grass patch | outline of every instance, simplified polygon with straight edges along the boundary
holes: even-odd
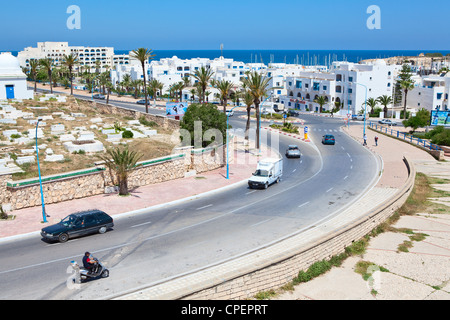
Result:
[[[377,265],[371,262],[367,261],[360,261],[356,264],[355,268],[355,272],[359,274],[361,274],[362,278],[366,281],[370,278],[374,271],[388,272],[390,271],[385,268]]]
[[[409,252],[409,249],[413,247],[412,241],[404,241],[403,243],[398,246],[397,251],[400,252]]]
[[[270,291],[264,291],[260,292],[255,295],[255,299],[260,300],[267,300],[275,296],[276,294],[277,293],[273,290],[268,290]]]

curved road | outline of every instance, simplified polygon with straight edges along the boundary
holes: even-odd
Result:
[[[282,181],[266,190],[250,190],[245,182],[224,192],[210,194],[185,203],[169,206],[137,215],[115,219],[115,229],[105,234],[76,239],[64,244],[47,244],[37,236],[0,245],[0,282],[2,286],[0,298],[7,299],[100,299],[144,286],[158,283],[167,279],[227,260],[268,245],[273,242],[306,229],[337,214],[361,196],[377,180],[379,169],[375,157],[345,134],[339,131],[342,121],[331,119],[302,115],[310,129],[310,135],[316,145],[303,143],[283,135],[279,136],[280,153],[283,154],[289,144],[299,144],[303,155],[302,159],[284,159],[284,175]],[[76,259],[80,264],[83,252],[88,250],[107,264],[111,274],[109,278],[87,283],[76,289],[70,289],[66,282],[71,276],[69,261]],[[320,143],[322,135],[331,131],[336,137],[336,146],[324,146]],[[232,123],[233,127],[244,127],[244,122],[234,117]]]

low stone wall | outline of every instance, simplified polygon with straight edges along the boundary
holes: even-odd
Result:
[[[165,157],[140,162],[138,167],[130,174],[128,184],[129,188],[134,188],[186,177],[186,172],[194,170],[198,173],[214,170],[222,166],[223,150],[227,146],[221,146],[215,149],[195,149],[191,147],[181,148],[183,152]],[[70,172],[58,175],[42,177],[44,198],[46,204],[56,203],[69,200],[82,198],[105,193],[107,188],[113,191],[115,177],[100,161],[95,168]],[[41,205],[41,198],[39,178],[17,181],[12,181],[12,174],[0,175],[0,204],[7,210],[16,210]],[[229,161],[233,161],[231,155]]]
[[[253,297],[256,293],[273,289],[277,289],[291,281],[297,275],[300,270],[307,270],[313,263],[327,259],[344,252],[346,247],[359,240],[369,233],[377,226],[387,219],[406,202],[414,186],[415,176],[415,170],[410,160],[404,159],[405,164],[409,172],[409,177],[403,188],[387,202],[379,206],[344,228],[326,235],[319,240],[295,251],[281,254],[278,260],[265,262],[267,264],[253,271],[251,266],[247,266],[247,271],[238,270],[228,278],[214,279],[200,290],[194,291],[190,294],[178,298],[180,299],[197,300],[241,300]]]

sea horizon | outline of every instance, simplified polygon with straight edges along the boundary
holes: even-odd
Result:
[[[252,50],[248,49],[240,50],[222,50],[218,49],[210,50],[204,49],[200,50],[190,49],[182,49],[178,50],[152,50],[155,55],[154,61],[166,58],[171,58],[175,56],[181,59],[206,58],[211,59],[219,58],[221,56],[246,63],[261,63],[265,64],[274,63],[281,63],[307,65],[329,65],[334,61],[345,61],[357,63],[362,60],[375,59],[382,59],[399,56],[417,56],[428,53],[441,53],[445,56],[450,53],[450,50],[352,50],[300,50],[290,49],[286,50],[276,49],[272,50],[270,49]],[[122,49],[114,49],[115,54],[128,54],[132,50]],[[3,52],[10,52],[16,57],[19,51],[0,51]]]

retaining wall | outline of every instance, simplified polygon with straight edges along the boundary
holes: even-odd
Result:
[[[226,146],[220,146],[215,149],[203,149],[195,150],[189,147],[186,152],[165,157],[140,162],[135,170],[130,173],[128,184],[129,188],[138,187],[183,178],[188,170],[195,170],[199,173],[214,170],[224,165],[221,154]],[[57,175],[41,177],[45,204],[56,203],[69,200],[82,198],[105,193],[107,189],[111,190],[114,185],[114,174],[105,167],[102,162],[98,162],[96,167]],[[41,205],[40,183],[38,178],[16,181],[12,181],[12,174],[0,175],[0,203],[6,211],[21,209]]]
[[[326,259],[344,252],[346,247],[351,246],[353,242],[358,241],[387,219],[406,202],[413,188],[415,179],[415,170],[411,161],[405,158],[404,162],[409,172],[409,176],[404,186],[392,197],[385,203],[366,213],[345,227],[325,235],[318,240],[303,247],[299,247],[297,251],[279,253],[277,259],[265,261],[262,266],[260,262],[257,268],[250,266],[246,266],[239,270],[232,271],[227,278],[211,279],[206,283],[200,284],[189,293],[178,297],[178,299],[200,300],[240,300],[250,298],[259,292],[279,288],[293,280],[301,269],[305,271],[314,263]]]

